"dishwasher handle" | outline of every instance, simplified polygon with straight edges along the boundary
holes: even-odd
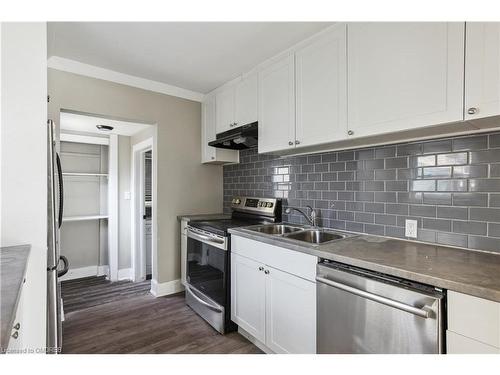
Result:
[[[316,281],[327,285],[353,294],[392,307],[396,308],[403,311],[411,313],[418,316],[426,319],[431,317],[432,310],[429,306],[425,306],[421,308],[419,308],[409,305],[372,293],[337,282],[331,280],[320,276],[316,276]]]

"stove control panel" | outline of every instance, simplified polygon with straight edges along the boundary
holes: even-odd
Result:
[[[276,198],[267,198],[245,197],[234,197],[231,202],[231,206],[233,210],[244,211],[263,214],[268,215],[274,215],[275,211],[281,210],[281,200]]]

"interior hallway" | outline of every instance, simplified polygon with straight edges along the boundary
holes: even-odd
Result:
[[[223,336],[219,334],[185,304],[183,293],[156,298],[149,294],[150,280],[138,283],[128,281],[110,282],[103,277],[91,277],[83,279],[62,282],[62,294],[64,303],[65,319],[63,323],[63,353],[83,354],[112,353],[176,353],[195,354],[208,353],[217,354],[232,353],[237,354],[262,353],[257,347],[235,332]]]

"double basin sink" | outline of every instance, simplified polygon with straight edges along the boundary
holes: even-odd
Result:
[[[303,227],[294,225],[284,224],[268,224],[246,228],[246,229],[265,234],[279,236],[288,239],[315,245],[318,245],[342,239],[350,236],[349,234],[318,228]]]

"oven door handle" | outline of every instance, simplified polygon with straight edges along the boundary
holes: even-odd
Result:
[[[219,313],[223,312],[222,311],[219,307],[213,305],[203,300],[195,294],[195,292],[191,290],[191,289],[187,284],[186,287],[186,291],[198,302],[203,305]]]
[[[214,243],[218,245],[224,245],[224,241],[223,240],[219,240],[211,237],[199,234],[192,231],[188,229],[188,237],[199,240],[205,242],[209,242]]]

